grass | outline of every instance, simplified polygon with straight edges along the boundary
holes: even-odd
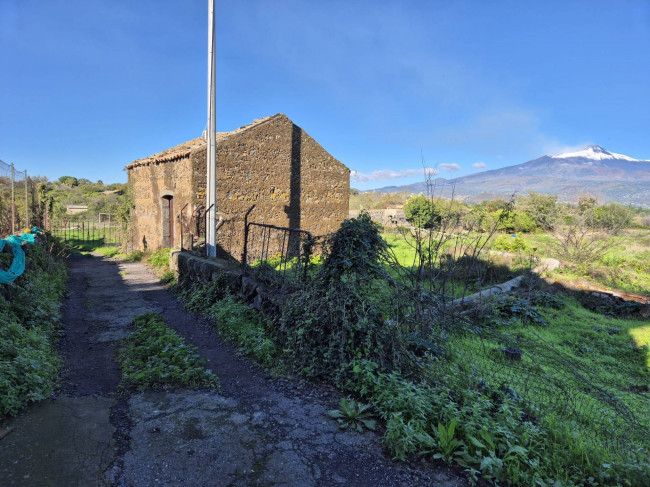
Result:
[[[219,379],[209,370],[205,369],[206,360],[199,356],[196,346],[186,344],[181,336],[172,329],[167,327],[162,316],[155,313],[146,313],[135,318],[133,324],[134,330],[127,338],[123,340],[121,349],[118,355],[118,360],[122,369],[122,380],[121,385],[124,389],[133,387],[139,390],[155,388],[192,387],[203,387],[213,389],[219,389]]]
[[[447,274],[448,279],[445,283],[445,294],[458,298],[478,291],[483,288],[504,282],[520,274],[527,272],[530,267],[529,259],[523,254],[514,258],[508,256],[494,255],[483,251],[477,259],[467,256],[462,260],[458,261],[453,271]],[[416,269],[418,262],[416,258],[415,242],[414,238],[391,233],[385,233],[381,235],[390,247],[397,264],[406,269]],[[457,260],[467,248],[469,254],[473,254],[473,246],[478,240],[486,238],[478,235],[469,234],[465,236],[445,236],[446,241],[440,246],[440,253],[455,256]],[[435,282],[425,282],[424,285],[435,292]],[[394,277],[399,277],[397,273],[387,268],[390,275]],[[436,242],[432,242],[433,247]]]
[[[538,310],[546,325],[523,325],[511,321],[493,332],[489,330],[478,336],[466,336],[455,345],[485,380],[511,388],[531,406],[533,411],[541,411],[547,420],[562,426],[570,437],[580,438],[583,443],[583,451],[606,462],[626,463],[634,456],[631,445],[648,449],[647,429],[644,436],[631,421],[637,421],[645,428],[650,428],[650,409],[646,395],[634,389],[647,387],[650,382],[650,327],[646,320],[616,319],[586,310],[577,301],[567,297],[560,309],[542,308]],[[516,347],[523,352],[520,362],[509,360],[499,350],[505,347]],[[613,450],[609,447],[611,440],[626,445],[629,439],[631,444]]]
[[[568,262],[549,276],[559,280],[582,278],[610,288],[650,296],[650,231],[642,228],[624,230],[621,234],[608,238],[611,245],[595,262]],[[541,257],[557,257],[557,250],[552,236],[547,234],[529,234],[524,237],[528,245],[537,249],[537,254]]]
[[[238,347],[241,351],[255,360],[264,367],[276,367],[281,352],[275,345],[272,334],[269,330],[271,324],[269,320],[234,296],[225,277],[224,276],[207,285],[187,282],[177,284],[174,288],[184,301],[188,309],[204,313],[210,320],[223,338]]]
[[[119,254],[119,246],[115,244],[106,243],[103,238],[98,238],[89,240],[85,239],[68,239],[62,242],[68,247],[68,249],[74,253],[90,254],[91,253],[99,253],[108,257],[114,257]]]
[[[633,327],[628,329],[628,332],[631,336],[635,342],[637,346],[642,347],[646,347],[646,354],[647,358],[646,363],[648,368],[650,368],[650,324],[644,323],[638,323],[639,326]]]

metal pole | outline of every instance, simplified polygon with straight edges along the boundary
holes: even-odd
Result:
[[[215,0],[209,0],[208,51],[208,111],[207,144],[207,170],[206,193],[206,206],[210,207],[206,225],[206,254],[212,257],[216,256],[216,214],[217,210],[216,201],[216,167],[217,161],[216,138],[216,97],[215,72]]]
[[[29,216],[28,195],[28,179],[27,170],[24,171],[25,183],[25,228],[31,228],[29,221]]]
[[[14,234],[15,232],[15,189],[14,185],[15,179],[15,168],[13,163],[11,163],[11,233]]]

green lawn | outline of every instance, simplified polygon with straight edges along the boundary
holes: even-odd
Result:
[[[624,445],[628,442],[648,449],[648,429],[650,425],[650,404],[646,389],[650,384],[650,327],[648,320],[618,319],[588,311],[571,298],[564,298],[565,305],[561,309],[539,308],[540,315],[547,321],[546,325],[514,324],[486,330],[479,335],[464,336],[457,344],[462,356],[476,368],[478,376],[511,389],[531,405],[531,416],[535,417],[538,410],[546,420],[563,425],[569,435],[586,444],[596,457],[613,442]],[[500,350],[507,347],[522,350],[521,361],[511,360]],[[628,445],[620,447],[618,461],[630,460],[632,448]]]

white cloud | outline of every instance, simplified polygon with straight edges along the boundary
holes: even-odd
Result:
[[[400,171],[386,170],[380,170],[374,171],[368,174],[353,170],[352,169],[350,177],[352,182],[364,182],[388,179],[396,179],[419,175],[425,175],[423,176],[439,174],[436,169],[428,168],[422,169],[409,169]]]
[[[497,159],[513,159],[513,162],[521,162],[520,158],[531,158],[557,154],[575,147],[569,147],[556,137],[547,133],[543,128],[541,115],[532,109],[505,104],[501,106],[487,106],[461,123],[446,127],[435,133],[433,143],[446,143],[471,148],[475,151],[497,154]],[[585,148],[583,143],[579,148]]]
[[[461,170],[461,168],[458,164],[454,163],[448,164],[444,163],[446,164],[439,164],[438,168],[439,167],[443,170],[444,170],[448,172],[456,172]]]
[[[546,146],[544,154],[549,156],[575,152],[583,150],[588,146],[594,144],[591,142],[586,142],[582,144],[570,145],[563,145],[559,143],[550,143]]]
[[[483,162],[480,161],[473,164],[473,167],[481,169],[486,167],[486,164]]]

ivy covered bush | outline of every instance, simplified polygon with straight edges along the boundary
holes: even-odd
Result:
[[[344,371],[346,365],[356,358],[372,359],[389,369],[406,361],[409,353],[404,344],[408,329],[397,308],[392,307],[390,279],[381,263],[388,249],[379,232],[379,227],[365,212],[356,218],[345,220],[330,242],[329,249],[322,265],[306,291],[293,294],[284,307],[280,323],[280,338],[283,348],[289,352],[295,365],[304,373],[311,376],[331,377]]]
[[[57,379],[57,373],[60,363],[56,353],[56,345],[59,334],[60,305],[65,288],[67,270],[64,262],[54,258],[61,250],[53,240],[39,238],[36,243],[28,248],[26,258],[26,269],[23,275],[11,284],[0,285],[0,418],[15,414],[30,403],[39,401],[50,396],[54,391]]]

